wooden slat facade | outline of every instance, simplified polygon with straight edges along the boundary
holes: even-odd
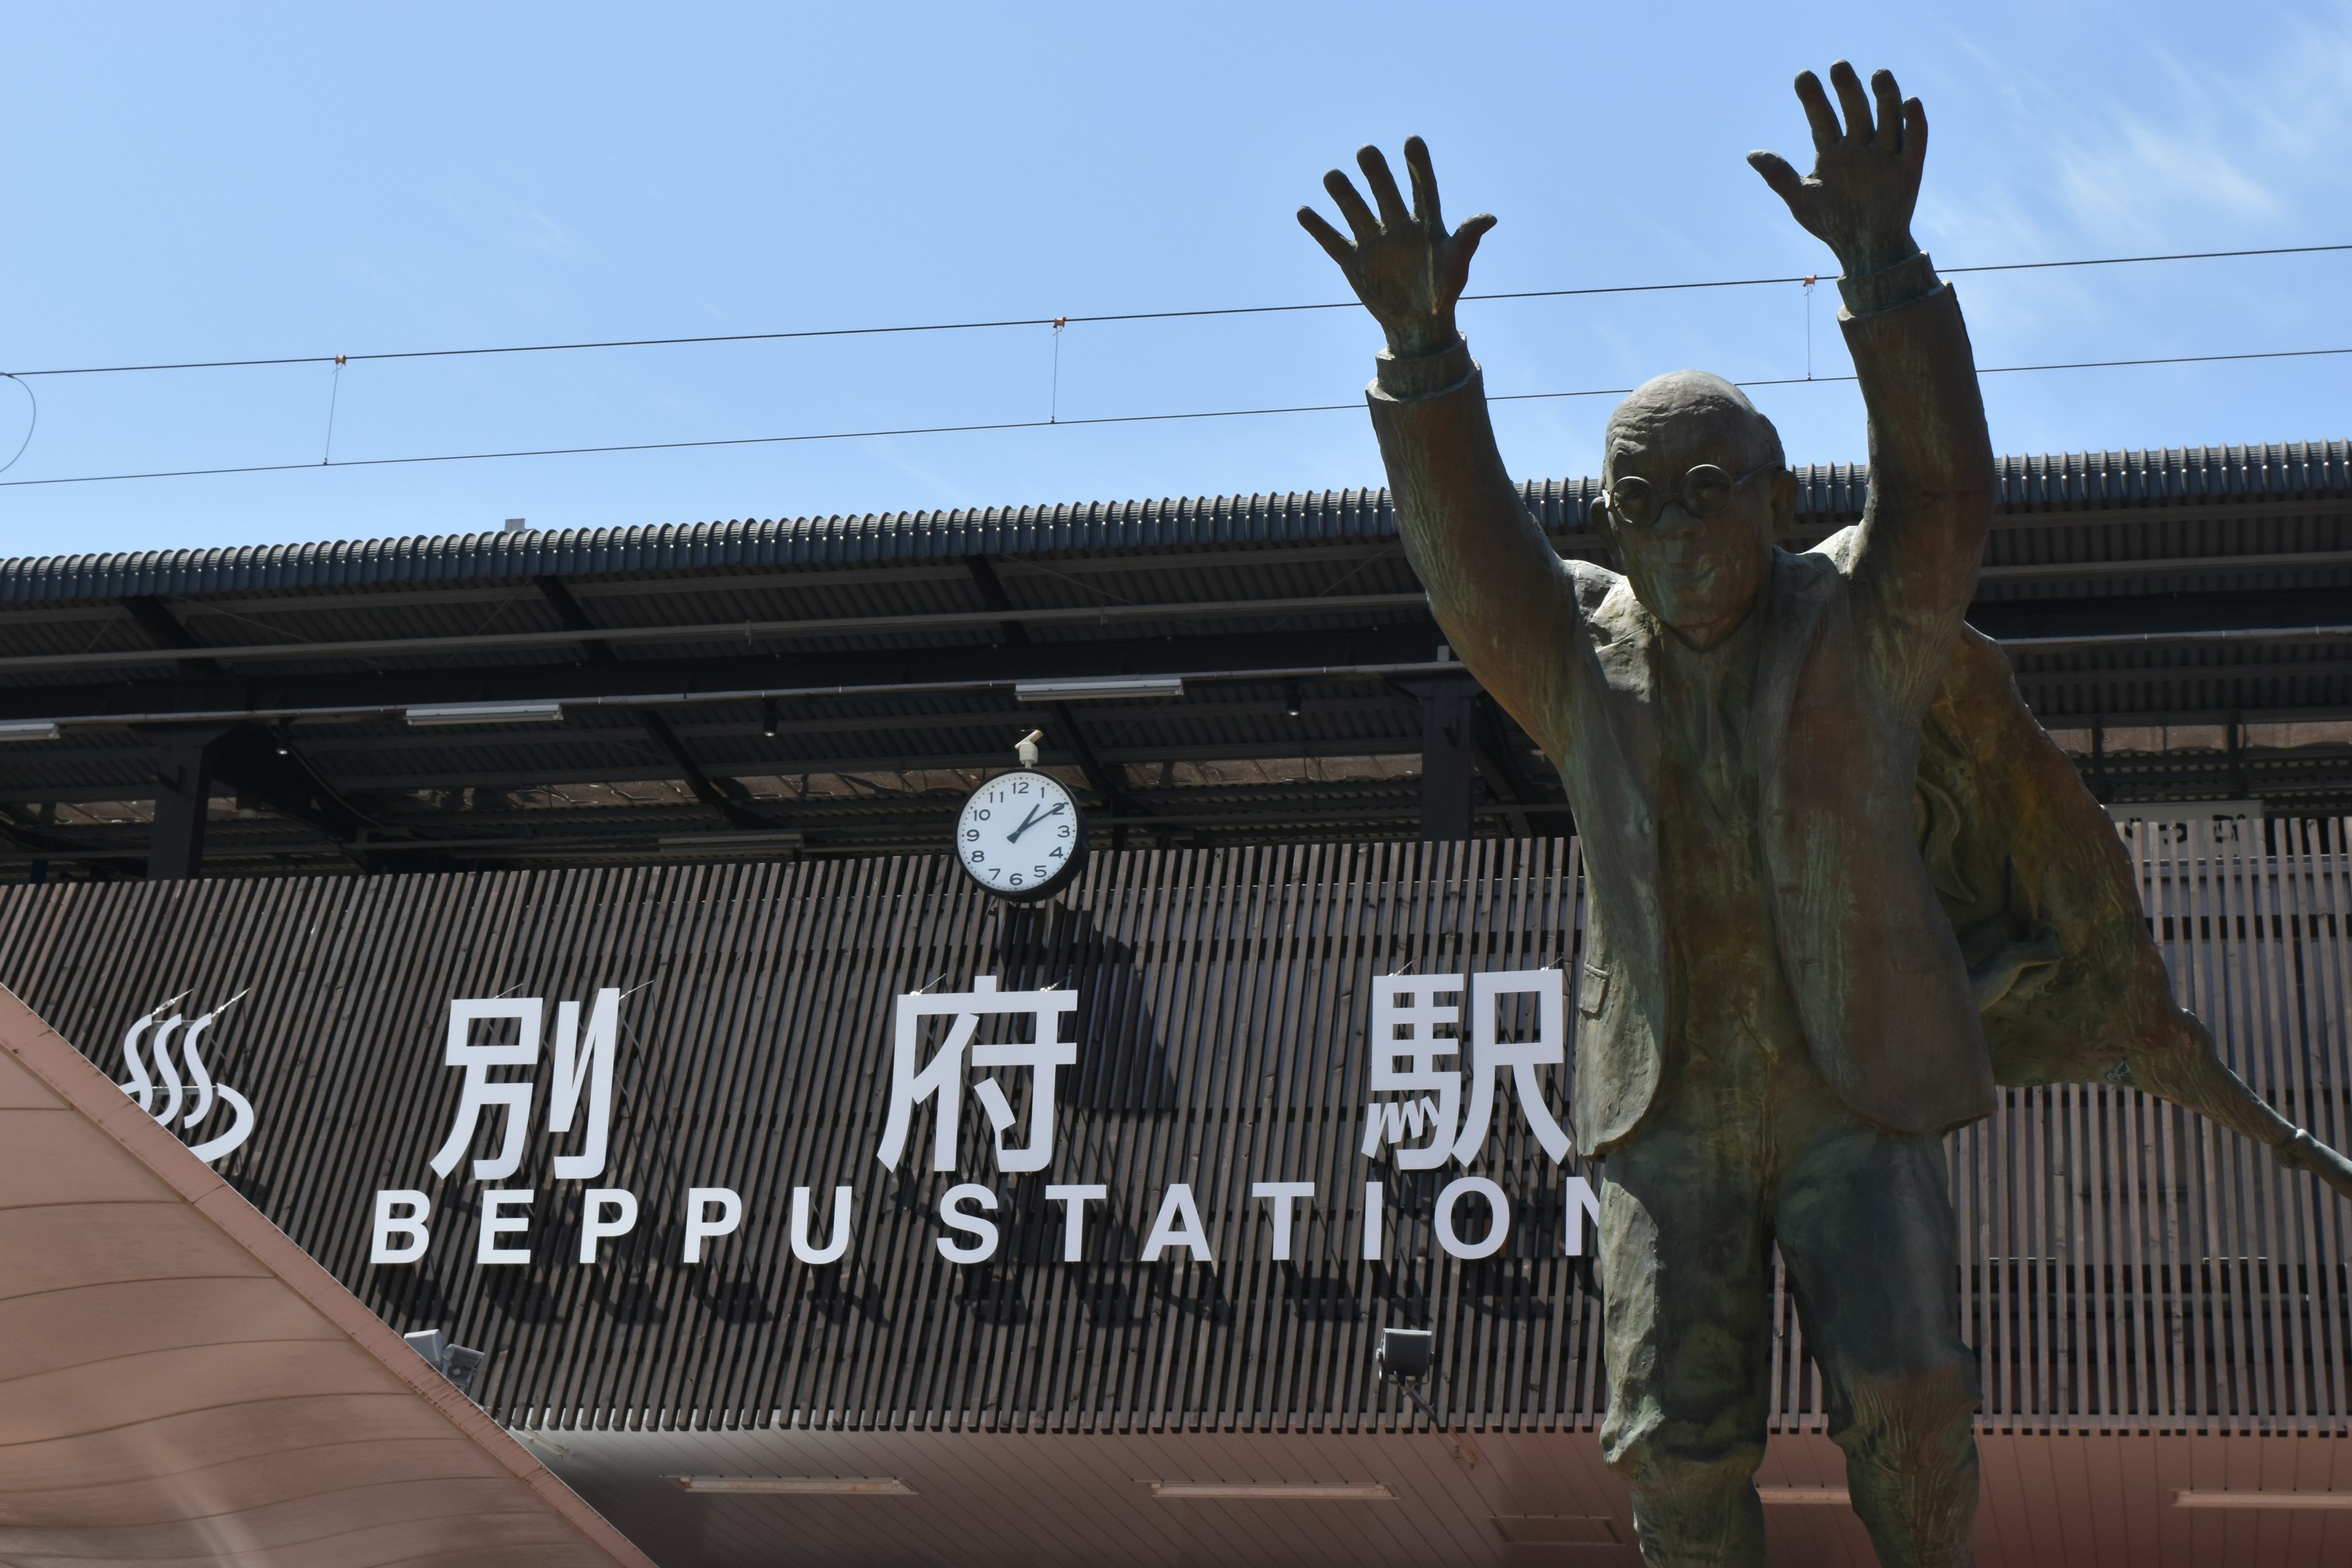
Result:
[[[438,1328],[490,1353],[477,1395],[503,1421],[533,1427],[804,1427],[852,1431],[1381,1433],[1426,1425],[1370,1375],[1378,1328],[1428,1324],[1440,1334],[1434,1403],[1451,1423],[1486,1432],[1591,1431],[1601,1407],[1597,1298],[1563,1246],[1562,1177],[1508,1105],[1476,1165],[1517,1200],[1510,1245],[1481,1263],[1440,1256],[1429,1223],[1440,1172],[1387,1175],[1388,1260],[1360,1260],[1363,1126],[1371,977],[1575,965],[1580,881],[1572,840],[1140,851],[1098,857],[1058,906],[1021,911],[979,894],[945,858],[8,889],[0,894],[0,980],[119,1079],[125,1026],[179,992],[204,1007],[251,987],[205,1042],[214,1073],[253,1100],[258,1130],[216,1168],[400,1329]],[[2255,1149],[2134,1091],[2101,1086],[2012,1091],[2000,1116],[1954,1139],[1966,1325],[1984,1361],[1987,1427],[2020,1433],[2126,1428],[2342,1433],[2352,1407],[2344,1205]],[[2213,1026],[2228,1060],[2294,1119],[2344,1144],[2352,968],[2341,922],[2352,897],[2341,824],[2278,824],[2277,850],[2137,826],[2146,900],[2182,994]],[[477,1268],[468,1168],[436,1182],[425,1163],[453,1120],[461,1076],[440,1059],[452,998],[516,994],[585,1002],[605,984],[625,990],[608,1185],[636,1193],[644,1216],[594,1267],[573,1262],[583,1184],[553,1179],[544,1062],[523,1170],[504,1184],[535,1190],[529,1267]],[[876,1163],[889,1088],[892,999],[917,989],[965,990],[978,974],[1077,993],[1079,1065],[1066,1076],[1051,1171],[996,1177],[982,1160],[990,1126],[968,1103],[962,1172],[929,1173],[927,1105],[897,1175]],[[993,1185],[1007,1238],[995,1260],[960,1268],[940,1256],[939,1195],[960,1179]],[[416,1266],[369,1265],[370,1199],[383,1187],[435,1194],[435,1246]],[[835,1184],[856,1189],[855,1243],[841,1265],[799,1264],[789,1247],[792,1189],[812,1188],[822,1230]],[[1132,1261],[1169,1183],[1192,1185],[1216,1261]],[[687,1187],[740,1190],[747,1218],[698,1268],[677,1262]],[[1819,1394],[1785,1301],[1774,1406],[1781,1431],[1818,1431]],[[1273,1262],[1252,1181],[1316,1183],[1289,1263]],[[1062,1208],[1043,1196],[1047,1182],[1103,1182],[1084,1263],[1061,1263]]]

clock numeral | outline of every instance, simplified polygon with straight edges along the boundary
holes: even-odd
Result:
[[[969,858],[973,863],[978,864],[983,862],[985,858],[985,851],[981,849],[973,849],[970,854]]]
[[[1026,781],[1022,781],[1013,784],[1013,791],[1016,794],[1024,794],[1031,793],[1031,784]]]
[[[990,819],[992,813],[984,806],[974,813],[976,819],[984,821]]]
[[[1013,873],[1009,879],[1012,886],[1022,886],[1024,879],[1021,874]]]
[[[1033,873],[1041,879],[1048,875],[1048,868],[1041,864],[1033,868]]]
[[[966,829],[964,836],[968,841],[977,841],[981,836],[977,828]]]
[[[1069,825],[1064,824],[1058,829],[1058,837],[1066,838],[1072,837],[1073,829]]]
[[[1065,858],[1066,854],[1066,849],[1057,847],[1051,851],[1050,858],[1060,859]]]

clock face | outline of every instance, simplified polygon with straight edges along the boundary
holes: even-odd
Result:
[[[1024,769],[1003,773],[982,784],[968,798],[959,816],[955,836],[955,853],[965,872],[992,893],[1020,901],[1043,898],[1061,889],[1074,877],[1086,857],[1087,839],[1082,810],[1071,792],[1058,781],[1043,773]]]

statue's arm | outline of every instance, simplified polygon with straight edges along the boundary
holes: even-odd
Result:
[[[1870,83],[1877,113],[1852,66],[1841,60],[1830,71],[1845,121],[1811,72],[1798,77],[1797,92],[1811,122],[1818,159],[1812,175],[1802,177],[1774,153],[1751,153],[1750,161],[1804,226],[1832,247],[1842,265],[1843,322],[1869,416],[1870,495],[1851,574],[1880,675],[1915,709],[1930,701],[1972,594],[1994,498],[1994,468],[1970,347],[1958,301],[1910,235],[1928,130],[1919,100],[1903,100],[1891,73],[1877,71]]]
[[[1936,283],[1927,257],[1920,255],[1912,279],[1890,293],[1924,282],[1927,291],[1876,310],[1856,308],[1854,279],[1841,279],[1849,302],[1842,318],[1869,416],[1870,489],[1851,575],[1881,671],[1916,710],[1931,701],[1974,591],[1993,507],[1996,473],[1968,335],[1951,287]]]
[[[1402,542],[1451,648],[1475,678],[1549,753],[1559,756],[1570,745],[1562,686],[1574,664],[1570,640],[1580,626],[1572,580],[1507,475],[1490,422],[1481,373],[1460,339],[1438,355],[1404,359],[1384,353],[1367,397],[1385,465]]]
[[[1358,160],[1379,212],[1339,171],[1328,174],[1324,184],[1353,233],[1351,240],[1309,208],[1300,208],[1299,221],[1334,259],[1388,338],[1369,396],[1405,550],[1451,647],[1472,674],[1554,756],[1569,744],[1559,686],[1570,668],[1567,645],[1579,626],[1572,581],[1507,476],[1494,437],[1477,367],[1454,321],[1476,244],[1496,220],[1481,213],[1450,233],[1444,227],[1427,149],[1416,137],[1404,147],[1414,202],[1409,210],[1383,156],[1375,147],[1362,148]]]

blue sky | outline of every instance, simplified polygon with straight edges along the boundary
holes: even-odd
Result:
[[[2352,5],[1337,5],[13,6],[1,79],[0,367],[30,368],[1328,300],[1343,287],[1291,214],[1362,141],[1430,140],[1451,215],[1496,212],[1473,289],[1535,289],[1799,273],[1833,266],[1741,161],[1754,146],[1810,154],[1789,78],[1841,56],[1895,70],[1934,127],[1917,236],[1947,265],[2352,240]],[[15,555],[475,531],[519,514],[538,526],[600,526],[1378,484],[1381,466],[1363,416],[1338,414],[0,489],[0,553]],[[7,479],[319,458],[332,395],[338,458],[1036,418],[1054,396],[1051,332],[1025,330],[356,365],[68,378],[38,381],[39,429]],[[2352,345],[2352,254],[1962,279],[1981,364]],[[1808,321],[1801,290],[1782,288],[1469,305],[1463,320],[1496,393],[1615,387],[1687,364],[1742,378],[1804,374]],[[2352,359],[1988,377],[1994,444],[2009,453],[2352,436]],[[1066,416],[1350,401],[1379,342],[1368,319],[1338,312],[1069,327],[1060,347],[1058,409]],[[1590,473],[1609,398],[1512,404],[1497,416],[1507,457],[1521,478]],[[1864,425],[1850,384],[1760,389],[1795,461],[1858,459]],[[1815,373],[1846,369],[1826,284],[1811,307]],[[0,384],[0,458],[24,433],[24,397]]]

